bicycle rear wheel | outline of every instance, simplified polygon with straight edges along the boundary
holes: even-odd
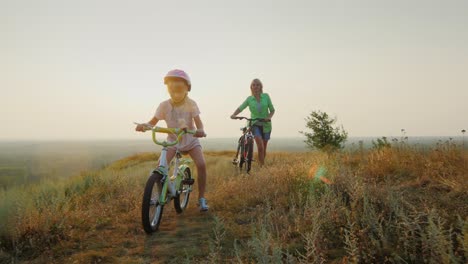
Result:
[[[180,188],[179,188],[177,196],[174,199],[174,205],[176,212],[180,214],[184,211],[188,204],[190,195],[190,191],[192,184],[193,186],[194,181],[191,176],[191,173],[189,168],[185,168],[183,172],[183,176],[182,181],[180,184]]]
[[[162,189],[162,182],[163,176],[158,172],[153,172],[148,179],[145,187],[142,204],[142,222],[144,230],[147,234],[151,234],[157,231],[159,227],[161,221],[164,205],[160,204],[159,199],[160,193]]]

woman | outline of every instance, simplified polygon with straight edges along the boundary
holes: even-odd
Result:
[[[251,119],[259,118],[263,118],[267,122],[259,121],[255,122],[252,127],[252,131],[254,135],[257,147],[258,153],[258,158],[260,166],[263,166],[266,154],[267,145],[270,138],[272,127],[270,121],[274,114],[275,110],[268,94],[263,92],[263,85],[259,79],[254,79],[251,83],[250,87],[252,95],[247,98],[235,111],[231,116],[232,119],[236,119],[238,114],[242,112],[248,106],[251,113]]]

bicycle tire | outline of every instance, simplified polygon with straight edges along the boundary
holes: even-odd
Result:
[[[251,165],[253,157],[253,140],[250,138],[247,143],[246,145],[246,149],[245,151],[247,152],[246,165],[246,172],[249,173],[251,169]]]
[[[191,172],[189,168],[185,168],[183,175],[184,175],[181,184],[180,182],[180,187],[177,195],[174,199],[174,205],[175,209],[178,214],[182,213],[186,208],[188,205],[190,194],[189,188],[190,188],[192,184],[184,184],[184,181],[188,180],[192,180]],[[180,198],[183,197],[183,199]]]
[[[158,172],[153,172],[147,181],[145,187],[143,196],[142,207],[142,222],[144,230],[147,234],[151,234],[157,231],[159,227],[163,213],[164,205],[159,204],[159,194],[157,185],[158,183],[162,191],[162,185],[161,180],[163,179],[163,175]],[[154,207],[154,213],[151,213],[152,207]]]
[[[242,171],[243,166],[245,162],[245,153],[244,155],[245,149],[245,143],[244,145],[245,138],[244,136],[240,136],[242,137],[239,139],[239,143],[241,150],[240,148],[239,161],[239,165],[238,165],[240,170]]]

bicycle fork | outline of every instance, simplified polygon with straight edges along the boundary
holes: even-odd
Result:
[[[167,147],[164,147],[161,153],[158,169],[157,170],[164,176],[161,180],[162,188],[160,195],[160,201],[164,201],[165,203],[166,194],[168,194],[169,198],[171,198],[176,197],[177,193],[176,186],[177,172],[178,174],[179,158],[180,154],[177,150],[176,155],[177,155],[174,167],[174,171],[172,176],[167,179],[168,173],[169,175],[169,170],[167,162]],[[166,180],[168,180],[167,184],[164,184]]]
[[[253,145],[253,138],[254,138],[252,134],[250,133],[249,133],[245,135],[244,143],[244,154],[243,152],[245,160],[247,160],[247,152],[245,150],[246,150],[246,146],[248,145],[251,140],[252,142],[252,147]]]

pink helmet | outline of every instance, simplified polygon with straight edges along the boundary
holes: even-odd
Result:
[[[189,88],[188,89],[189,92],[191,89],[191,83],[190,78],[187,73],[182,70],[178,69],[174,69],[174,70],[169,71],[164,78],[164,84],[167,84],[168,79],[173,78],[179,78],[184,79],[187,84]]]

